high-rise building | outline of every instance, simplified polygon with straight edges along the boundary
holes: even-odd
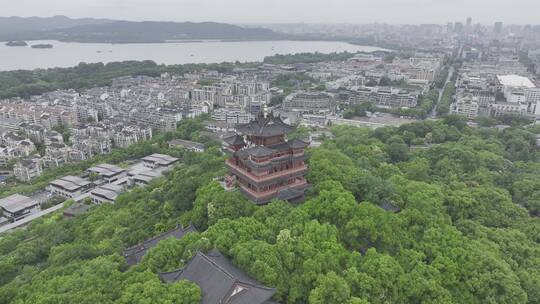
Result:
[[[494,33],[500,34],[501,32],[502,34],[503,27],[503,23],[501,22],[495,22],[494,27]]]
[[[462,22],[456,22],[454,25],[454,32],[457,33],[462,33],[463,31],[464,26]]]
[[[466,24],[467,28],[471,28],[472,24],[472,18],[470,17],[468,17],[466,21]]]
[[[299,140],[286,140],[286,134],[292,132],[295,128],[284,123],[279,117],[274,117],[273,113],[267,114],[260,113],[255,120],[247,124],[239,125],[237,129],[238,133],[231,137],[224,139],[225,145],[224,150],[230,157],[225,161],[230,173],[226,180],[229,187],[236,183],[243,194],[256,204],[265,204],[274,199],[278,199],[290,201],[298,201],[304,198],[304,191],[309,187],[305,178],[308,168],[305,162],[308,157],[304,152],[309,143]]]
[[[449,22],[447,25],[447,33],[449,33],[453,32],[454,28],[454,24],[453,22]]]

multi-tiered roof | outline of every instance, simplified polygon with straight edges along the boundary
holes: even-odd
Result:
[[[308,156],[303,152],[309,143],[299,140],[286,140],[286,135],[294,131],[296,128],[283,122],[280,117],[276,117],[271,114],[267,115],[261,114],[253,122],[237,126],[237,134],[224,140],[226,145],[225,150],[230,156],[226,163],[229,168],[231,177],[237,181],[243,193],[254,202],[260,204],[266,203],[273,199],[294,200],[302,198],[305,190],[308,186],[304,178],[308,168],[305,164]]]
[[[269,137],[281,135],[288,134],[294,131],[295,127],[289,125],[284,123],[279,116],[276,117],[271,113],[267,115],[263,114],[259,114],[256,120],[246,124],[241,124],[237,126],[237,131],[242,134],[249,136]]]

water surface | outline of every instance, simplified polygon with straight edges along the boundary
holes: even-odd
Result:
[[[262,61],[264,57],[279,54],[289,54],[311,52],[329,53],[346,51],[351,52],[363,51],[368,52],[379,50],[381,48],[354,45],[343,42],[317,41],[266,41],[232,42],[212,41],[126,44],[76,43],[69,43],[54,41],[30,41],[28,47],[7,47],[4,42],[0,43],[0,70],[33,69],[39,68],[62,67],[74,66],[81,62],[91,63],[100,62],[109,62],[131,60],[152,60],[160,64],[210,63],[231,62],[239,61],[244,62]],[[53,44],[53,49],[34,49],[29,46],[37,44]]]

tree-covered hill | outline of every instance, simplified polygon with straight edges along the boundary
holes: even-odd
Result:
[[[65,221],[58,215],[35,222],[29,228],[0,237],[0,303],[198,303],[201,291],[188,281],[169,285],[159,282],[156,272],[180,268],[197,251],[216,247],[239,267],[264,284],[278,289],[275,300],[281,303],[312,303],[316,304],[369,303],[540,303],[540,222],[537,216],[540,210],[540,166],[534,139],[540,129],[509,128],[502,131],[494,129],[471,129],[459,117],[449,116],[443,120],[422,122],[373,130],[347,127],[333,127],[334,139],[326,140],[322,147],[311,149],[309,180],[313,186],[305,203],[297,206],[278,201],[257,208],[237,192],[225,192],[212,178],[224,173],[223,157],[213,148],[202,154],[182,152],[180,164],[166,177],[149,186],[121,195],[115,205],[102,205],[75,219]],[[178,223],[194,223],[200,231],[180,240],[172,239],[164,241],[148,252],[141,264],[128,269],[121,255],[123,249],[173,227]],[[400,212],[386,211],[388,206],[398,207]]]
[[[109,23],[113,20],[88,18],[74,19],[64,16],[42,17],[18,17],[14,16],[12,17],[0,17],[0,41],[13,40],[19,40],[30,35],[34,36],[41,32],[63,29],[83,25]]]
[[[227,40],[283,40],[289,36],[276,33],[269,29],[257,28],[247,28],[231,24],[212,22],[179,22],[145,21],[141,22],[87,18],[79,19],[72,19],[64,16],[46,17],[47,18],[33,17],[26,18],[20,17],[0,17],[0,41],[17,40],[55,40],[72,42],[119,43],[139,43],[162,42],[169,40],[197,40],[204,39]]]
[[[284,39],[285,35],[278,34],[268,29],[250,28],[246,28],[230,24],[211,22],[202,22],[198,23],[188,22],[163,22],[147,21],[143,22],[121,21],[115,21],[110,23],[94,24],[86,24],[59,30],[50,31],[43,34],[50,38],[65,41],[88,42],[125,43],[148,42],[163,42],[170,40],[208,39],[217,40],[275,40]]]

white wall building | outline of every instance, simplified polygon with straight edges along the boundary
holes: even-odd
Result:
[[[473,119],[478,116],[479,107],[478,98],[474,97],[470,95],[467,95],[457,100],[457,101],[451,105],[451,113],[465,116],[469,119]]]

